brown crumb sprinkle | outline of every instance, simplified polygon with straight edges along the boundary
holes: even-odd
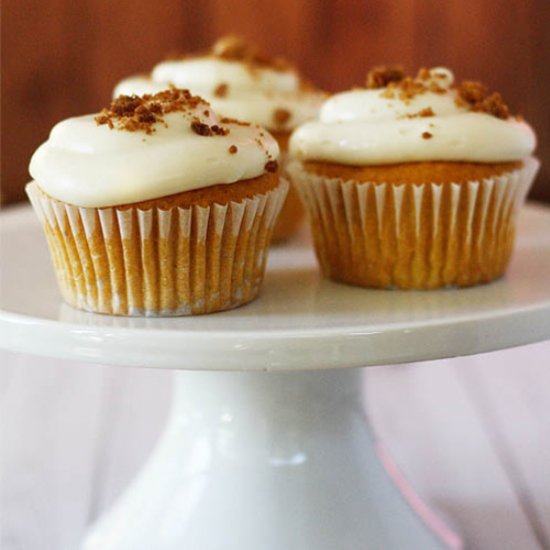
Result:
[[[429,132],[426,131],[422,133],[421,137],[424,139],[431,139],[433,136],[433,134]]]
[[[248,43],[242,38],[236,35],[227,35],[217,40],[208,51],[203,51],[196,54],[191,54],[179,52],[171,52],[164,58],[167,60],[182,60],[192,58],[198,56],[211,56],[230,61],[237,61],[242,62],[248,66],[251,70],[261,67],[269,68],[278,71],[285,71],[293,68],[289,62],[279,57],[270,57],[261,52],[258,48]]]
[[[366,87],[369,89],[377,89],[387,87],[388,84],[392,82],[400,82],[405,76],[403,67],[399,66],[377,66],[368,72],[366,82]]]
[[[306,92],[316,90],[316,87],[301,76],[295,66],[285,59],[281,57],[271,57],[261,52],[257,47],[246,42],[243,38],[234,35],[230,35],[219,38],[208,51],[200,51],[193,54],[187,53],[173,52],[164,58],[167,60],[176,61],[209,56],[228,61],[241,62],[253,75],[260,69],[270,69],[279,72],[293,72],[299,78],[300,90]]]
[[[238,151],[238,147],[234,144],[230,146],[228,150],[230,154],[236,154]]]
[[[397,98],[405,102],[409,101],[418,95],[428,92],[441,94],[446,92],[448,89],[433,80],[431,70],[425,68],[421,68],[415,77],[408,76],[396,77],[390,80],[383,86],[382,97],[393,99]]]
[[[497,91],[488,96],[488,88],[479,82],[471,81],[463,81],[458,88],[458,93],[457,104],[461,106],[468,106],[473,111],[486,113],[500,119],[505,119],[509,118],[510,114],[509,108],[504,102],[502,97]]]
[[[213,93],[216,97],[223,98],[227,96],[229,87],[227,83],[221,83],[214,89]]]
[[[426,68],[421,68],[415,77],[405,76],[402,67],[389,67],[379,66],[368,72],[366,85],[367,89],[382,89],[381,96],[390,99],[397,99],[407,102],[416,96],[428,92],[442,94],[449,91],[444,82],[445,75]],[[461,106],[475,112],[483,112],[500,119],[506,119],[510,117],[510,112],[508,107],[504,102],[501,95],[496,92],[489,95],[487,87],[481,83],[465,80],[456,89],[457,96],[456,103]],[[429,107],[413,115],[407,115],[407,118],[435,116],[433,112]]]
[[[286,109],[280,108],[274,110],[273,115],[273,119],[276,125],[282,126],[288,122],[292,116],[290,111]]]
[[[405,114],[406,118],[416,118],[433,117],[436,115],[435,114],[431,107],[427,107],[415,113],[406,115]]]
[[[95,118],[96,125],[108,125],[110,129],[126,130],[131,132],[138,131],[143,131],[147,134],[151,134],[155,131],[154,124],[164,123],[164,115],[174,112],[185,112],[196,108],[201,105],[208,106],[208,104],[198,96],[194,96],[187,90],[173,88],[152,95],[148,94],[141,96],[134,95],[130,96],[122,95],[113,100],[108,108],[104,108]]]
[[[482,101],[487,95],[488,91],[486,86],[479,82],[464,80],[458,88],[458,93],[459,97],[467,103],[473,105]]]
[[[246,64],[252,69],[256,67],[266,67],[278,71],[284,71],[290,69],[291,65],[285,60],[279,57],[269,57],[261,52],[258,48],[248,43],[241,37],[234,35],[227,35],[215,42],[210,51],[211,54],[222,59],[233,61],[240,61]]]
[[[509,118],[510,114],[508,106],[504,102],[502,97],[500,93],[496,92],[492,94],[484,100],[482,106],[484,112],[491,115],[501,119],[505,119]]]
[[[203,136],[207,136],[211,135],[211,130],[209,126],[208,125],[197,120],[195,120],[191,123],[191,127],[194,132],[199,135]]]
[[[213,136],[217,135],[220,136],[224,136],[229,133],[229,129],[218,125],[209,125],[201,122],[197,119],[194,119],[191,123],[191,127],[193,131],[197,134],[201,136]]]
[[[242,121],[227,117],[223,117],[220,121],[224,124],[233,124],[246,127],[252,125],[248,122]]]
[[[271,160],[267,162],[264,167],[267,172],[276,172],[278,168],[278,162],[274,160]]]
[[[429,69],[425,67],[421,67],[423,68],[420,68],[417,74],[417,79],[426,81],[430,79],[431,77],[431,73]]]

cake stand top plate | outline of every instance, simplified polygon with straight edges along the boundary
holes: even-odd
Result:
[[[485,352],[550,338],[550,209],[531,205],[522,210],[516,250],[506,278],[491,284],[467,289],[450,289],[431,291],[394,291],[361,289],[324,280],[320,277],[311,247],[306,236],[271,251],[266,279],[261,295],[254,303],[233,311],[204,316],[155,319],[106,316],[79,311],[61,303],[45,242],[38,223],[29,207],[11,208],[0,212],[0,348],[71,359],[117,365],[206,370],[272,370],[353,367],[409,362]]]

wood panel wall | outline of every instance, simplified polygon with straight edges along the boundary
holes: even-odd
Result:
[[[348,0],[201,0],[197,1],[165,0],[154,2],[143,0],[3,0],[2,12],[2,133],[1,200],[6,203],[23,199],[29,158],[36,147],[45,140],[52,125],[63,118],[97,110],[108,102],[113,85],[120,79],[133,73],[147,71],[169,51],[202,49],[224,33],[235,32],[257,43],[268,51],[285,55],[296,61],[310,78],[330,92],[363,82],[368,66],[382,63],[401,63],[411,70],[427,65],[446,65],[453,68],[458,77],[480,79],[502,92],[513,109],[520,111],[536,128],[539,138],[538,154],[543,160],[543,167],[531,197],[550,200],[550,0]]]

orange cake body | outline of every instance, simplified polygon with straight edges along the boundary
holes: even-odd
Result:
[[[395,75],[391,86],[382,78],[383,88],[342,94],[328,101],[321,112],[321,122],[306,124],[292,137],[291,148],[302,161],[293,163],[290,170],[301,194],[309,216],[317,256],[324,274],[333,279],[357,285],[378,288],[428,289],[448,286],[469,286],[494,280],[505,272],[513,249],[516,215],[538,168],[538,161],[528,156],[534,147],[534,135],[524,122],[509,119],[507,110],[499,98],[485,94],[480,87],[467,85],[467,91],[476,90],[475,108],[448,87],[448,71],[433,74],[421,72],[417,78],[407,80]],[[349,114],[358,111],[356,119]]]
[[[62,295],[69,304],[89,311],[120,315],[166,316],[211,313],[243,305],[257,296],[263,279],[268,248],[276,219],[285,197],[287,184],[278,180],[277,143],[262,130],[246,125],[225,125],[222,131],[208,136],[204,129],[186,134],[185,127],[196,122],[194,109],[190,124],[185,118],[188,108],[164,114],[163,124],[152,123],[153,133],[138,131],[118,137],[120,118],[114,117],[114,128],[104,128],[96,145],[96,129],[88,120],[74,119],[51,133],[57,150],[64,132],[70,135],[84,123],[85,131],[75,141],[86,140],[90,147],[104,147],[105,140],[114,139],[112,157],[103,158],[105,174],[104,188],[97,191],[95,177],[67,184],[64,177],[60,180],[55,161],[57,152],[45,146],[33,158],[31,169],[36,180],[27,186],[27,192],[44,228]],[[118,164],[121,147],[125,163],[132,157],[136,165],[117,190],[115,176],[124,162]],[[144,102],[139,101],[123,115],[127,120]],[[221,157],[228,163],[216,162],[209,166],[205,158]],[[167,155],[168,166],[157,166],[154,161]],[[239,180],[234,174],[255,173],[259,175]],[[207,185],[195,186],[196,178],[210,179]],[[78,166],[78,173],[89,174],[93,168]],[[162,99],[146,98],[145,103],[163,103]],[[197,153],[185,159],[186,151],[195,148]],[[119,100],[110,109],[116,111],[124,103]],[[237,181],[219,184],[225,177]],[[183,158],[172,156],[179,149]],[[77,157],[74,163],[89,161]],[[238,155],[242,155],[243,168],[238,161]],[[239,151],[227,151],[235,145]],[[178,177],[170,178],[173,169]],[[186,190],[173,193],[178,187]]]
[[[494,163],[440,162],[422,162],[385,165],[357,166],[341,165],[319,162],[305,162],[304,167],[309,173],[330,178],[339,178],[345,181],[354,181],[362,183],[388,183],[394,185],[431,183],[442,184],[457,183],[464,184],[470,181],[478,181],[518,170],[523,167],[523,162],[519,161],[512,162]]]

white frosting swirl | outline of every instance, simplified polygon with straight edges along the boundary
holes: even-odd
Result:
[[[266,67],[257,67],[251,68],[242,62],[217,58],[213,56],[204,56],[165,61],[155,67],[150,76],[134,76],[121,81],[115,88],[113,96],[152,93],[165,89],[171,84],[181,88],[185,88],[209,101],[216,111],[221,115],[255,123],[275,131],[288,131],[309,120],[316,118],[325,95],[314,90],[304,90],[299,77],[294,70],[276,70]],[[277,122],[275,115],[277,110],[289,111],[290,118],[283,122]],[[222,97],[215,93],[217,88],[223,84],[227,85],[227,93]]]
[[[439,76],[437,80],[438,85],[447,89],[443,93],[425,92],[405,100],[399,98],[398,93],[393,96],[384,89],[355,90],[338,94],[326,101],[321,110],[319,120],[304,124],[293,133],[290,142],[290,152],[301,159],[322,161],[353,165],[370,165],[428,161],[504,162],[520,160],[532,154],[536,145],[536,136],[529,125],[514,118],[500,119],[482,112],[473,112],[456,103],[457,91],[450,88],[452,81],[452,73],[446,69],[433,69]],[[430,108],[435,116],[417,116],[421,111]]]
[[[128,131],[97,124],[93,114],[64,120],[53,128],[47,141],[38,148],[31,159],[29,171],[43,191],[57,199],[80,207],[105,207],[133,203],[218,184],[227,184],[259,176],[264,173],[267,160],[278,159],[278,143],[263,129],[255,125],[223,124],[230,132],[226,135],[201,136],[192,130],[191,121],[196,119],[208,125],[221,124],[213,111],[203,103],[197,107],[163,115],[164,122],[154,123],[154,133],[148,134],[143,131]],[[230,154],[229,147],[237,146],[237,153]]]

